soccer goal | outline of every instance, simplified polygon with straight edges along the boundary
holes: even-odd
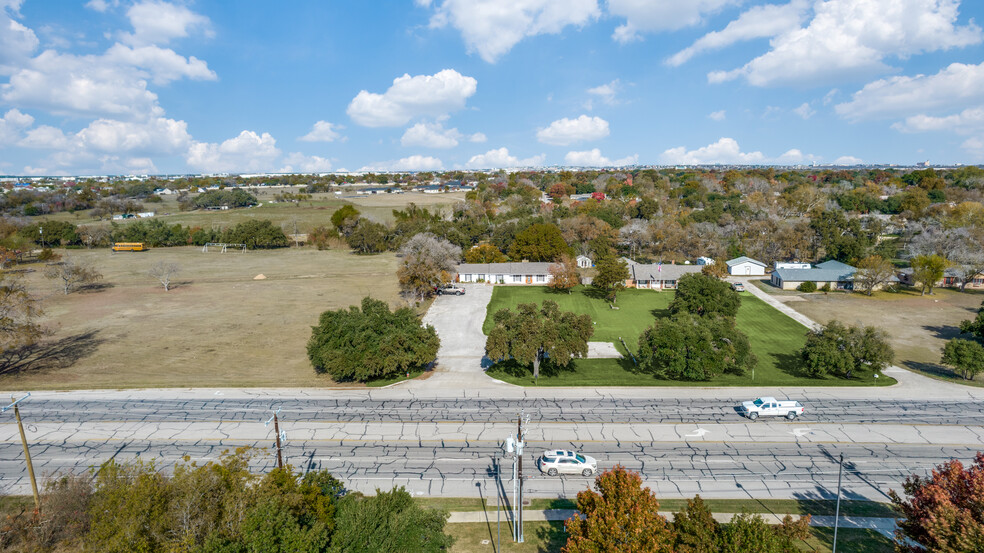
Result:
[[[220,243],[206,243],[203,248],[202,253],[208,253],[210,246],[213,250],[220,249],[220,253],[226,253],[228,249],[239,250],[243,253],[246,253],[246,244]]]

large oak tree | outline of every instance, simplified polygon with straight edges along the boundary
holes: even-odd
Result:
[[[516,311],[501,309],[493,315],[495,325],[489,333],[486,344],[486,354],[492,361],[501,361],[511,357],[521,364],[532,366],[534,378],[538,378],[541,364],[547,359],[556,366],[566,367],[573,358],[585,357],[588,352],[587,341],[592,335],[594,330],[590,316],[560,310],[556,302],[545,300],[540,307],[533,303],[519,304]]]

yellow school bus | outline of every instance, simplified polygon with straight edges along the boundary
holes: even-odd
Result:
[[[114,252],[119,251],[143,251],[146,249],[144,243],[134,242],[119,242],[113,244],[112,249]]]

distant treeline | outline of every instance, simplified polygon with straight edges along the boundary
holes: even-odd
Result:
[[[113,221],[108,228],[83,225],[77,226],[69,222],[57,221],[48,221],[30,224],[19,229],[16,234],[21,239],[37,246],[69,246],[104,247],[116,242],[142,242],[151,247],[161,247],[195,245],[200,246],[212,242],[241,243],[252,249],[287,247],[291,243],[283,230],[268,220],[249,220],[224,229],[216,228],[189,227],[178,224],[169,224],[159,219],[146,219],[120,224]]]

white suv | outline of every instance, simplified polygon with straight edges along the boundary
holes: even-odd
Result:
[[[540,471],[545,473],[550,476],[555,476],[558,474],[580,474],[587,477],[593,475],[597,470],[597,461],[591,457],[570,451],[558,450],[551,450],[543,453],[541,457],[537,460],[537,465]]]

